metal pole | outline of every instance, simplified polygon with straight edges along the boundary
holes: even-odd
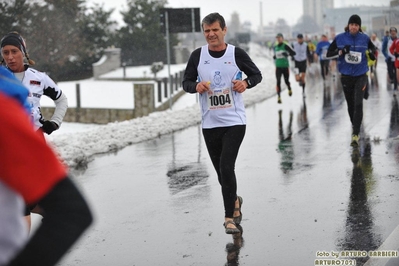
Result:
[[[196,47],[195,44],[196,46],[195,33],[195,19],[194,8],[192,8],[191,11],[192,26],[193,40],[193,49],[194,51]]]
[[[259,33],[261,42],[263,42],[264,41],[263,36],[263,29],[264,31],[263,26],[263,5],[262,1],[259,2],[260,6],[259,5],[260,13],[260,25],[259,29],[260,27]]]
[[[81,103],[80,85],[80,83],[76,83],[76,122],[80,122]]]
[[[123,79],[127,78],[126,77],[126,63],[124,62],[122,63],[123,69]]]
[[[168,12],[169,11],[165,10],[165,19],[166,33],[166,37],[167,55],[168,73],[169,89],[170,93],[169,98],[169,104],[170,110],[172,107],[172,83],[170,69],[170,44],[169,29]]]
[[[195,19],[194,8],[191,9],[192,26],[193,42],[193,51],[194,51],[196,47],[195,32]],[[199,97],[197,93],[196,98],[196,100],[197,104],[199,100],[198,97]]]

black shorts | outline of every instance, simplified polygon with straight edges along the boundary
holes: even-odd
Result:
[[[306,73],[307,64],[306,60],[302,61],[295,61],[295,69],[296,67],[299,71],[299,73]]]

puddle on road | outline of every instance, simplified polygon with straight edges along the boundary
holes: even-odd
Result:
[[[207,171],[206,165],[202,163],[195,162],[193,163],[173,163],[168,166],[167,176],[169,176],[168,185],[173,195],[175,194],[199,184],[205,183],[209,175]]]

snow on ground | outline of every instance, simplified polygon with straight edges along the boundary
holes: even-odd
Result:
[[[51,144],[68,166],[72,168],[85,168],[92,159],[94,155],[111,152],[125,147],[129,145],[151,139],[201,123],[201,117],[199,107],[196,99],[196,95],[187,93],[176,102],[171,109],[165,111],[152,113],[148,116],[137,118],[130,120],[110,123],[105,125],[70,123],[63,123],[60,129],[51,135],[46,137]],[[248,90],[243,94],[246,106],[262,101],[275,94],[275,87],[274,66],[266,49],[255,44],[251,44],[249,55],[262,72],[263,78],[262,82],[252,89]],[[92,80],[86,82],[91,84],[94,90],[106,88],[110,89],[105,81],[96,81]],[[96,98],[107,97],[107,93],[97,93]],[[62,90],[61,82],[60,86]]]
[[[133,78],[144,78],[153,77],[153,75],[151,71],[151,66],[139,66],[135,67],[126,67],[125,72],[126,77]],[[124,73],[123,71],[123,67],[105,74],[101,75],[100,78],[123,78]],[[185,64],[176,64],[170,66],[170,73],[173,74],[185,69]],[[157,74],[157,78],[163,78],[168,77],[169,71],[168,65],[164,65],[163,69],[158,72]]]
[[[68,107],[77,107],[76,92],[76,84],[79,83],[80,87],[80,91],[81,107],[86,108],[95,108],[126,109],[132,109],[134,106],[133,82],[121,81],[97,81],[93,78],[89,79],[76,81],[62,82],[58,83],[58,85],[68,98]],[[42,97],[41,101],[41,105],[45,107],[51,107],[55,106],[54,102],[48,97]]]

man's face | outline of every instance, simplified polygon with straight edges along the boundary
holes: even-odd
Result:
[[[16,46],[10,45],[6,45],[3,47],[1,52],[7,66],[14,72],[22,72],[24,71],[24,67],[23,58],[24,58],[23,54]]]
[[[376,39],[376,34],[372,34],[371,36],[371,40],[375,41]]]
[[[283,41],[283,37],[279,36],[277,37],[276,38],[276,39],[278,43],[282,43]]]
[[[203,33],[209,46],[210,50],[219,51],[225,49],[225,43],[224,38],[226,34],[227,30],[226,26],[223,30],[220,26],[220,24],[217,20],[215,23],[209,25],[205,24],[203,24]]]
[[[397,32],[394,30],[390,30],[390,35],[392,38],[396,38],[397,36]]]
[[[350,23],[349,26],[349,32],[352,34],[357,34],[359,32],[360,26],[358,24],[354,23]]]
[[[297,38],[298,43],[301,44],[303,43],[304,39],[302,38]]]

